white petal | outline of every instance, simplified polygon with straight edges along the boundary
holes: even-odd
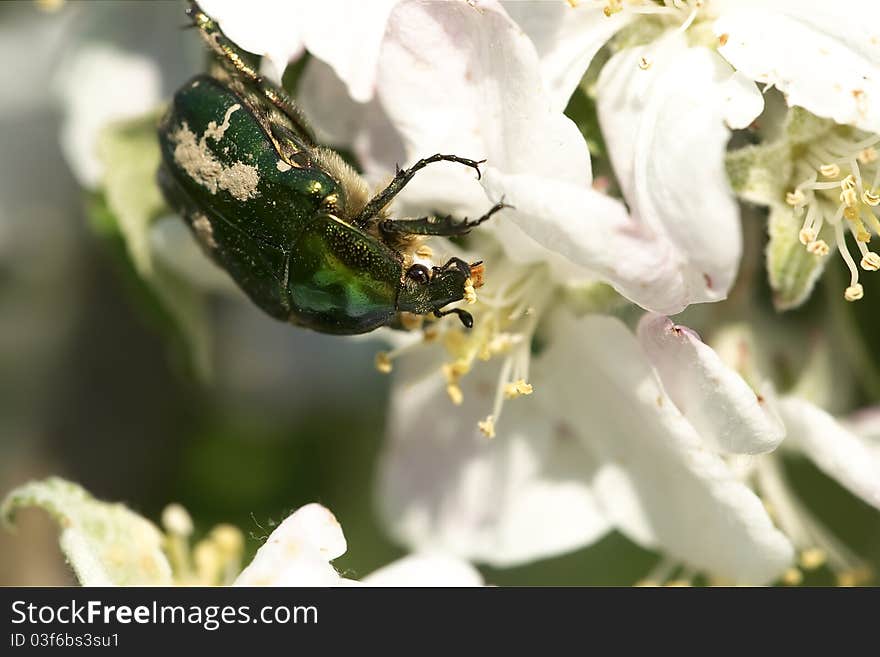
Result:
[[[552,2],[525,2],[508,0],[502,3],[508,13],[526,33],[534,43],[541,61],[541,70],[545,85],[552,99],[553,108],[561,111],[565,108],[573,92],[581,80],[598,50],[620,29],[630,22],[633,15],[621,12],[608,17],[604,13],[604,7],[584,2],[574,7],[563,0]]]
[[[647,309],[670,314],[680,312],[690,301],[683,273],[678,265],[679,257],[670,243],[633,222],[622,203],[595,190],[542,177],[523,174],[509,176],[490,166],[484,173],[484,183],[492,198],[503,197],[514,209],[501,211],[491,229],[504,244],[510,255],[519,260],[539,260],[548,251],[567,260],[551,264],[555,273],[574,278],[581,271],[580,277],[585,279],[587,273],[606,281],[627,298]],[[531,250],[521,245],[516,253],[505,240],[510,222],[535,243]]]
[[[785,428],[780,419],[768,406],[765,400],[744,381],[741,376],[726,366],[712,348],[702,342],[698,335],[686,327],[676,325],[666,317],[655,315],[645,315],[639,324],[637,334],[640,342],[661,379],[664,388],[677,407],[704,439],[718,451],[733,453],[758,454],[774,450],[785,436]]]
[[[754,1],[727,3],[713,30],[724,43],[718,51],[737,69],[759,83],[771,83],[785,94],[789,104],[803,107],[818,116],[831,118],[841,124],[851,124],[872,132],[880,132],[880,4],[872,0],[853,0],[843,3],[830,3],[813,0],[775,0],[771,3]]]
[[[104,45],[89,45],[72,54],[57,78],[59,90],[66,110],[60,138],[62,150],[75,176],[84,187],[95,187],[101,182],[103,168],[97,154],[97,142],[100,131],[110,122],[138,116],[154,108],[160,101],[160,73],[155,63],[148,58]]]
[[[880,453],[870,441],[849,431],[832,416],[809,402],[796,397],[782,398],[779,405],[780,412],[788,430],[788,437],[785,444],[800,449],[824,472],[856,495],[880,510]]]
[[[323,0],[319,2],[309,2],[309,16],[304,19],[303,40],[310,53],[330,64],[340,79],[346,82],[351,97],[357,102],[368,102],[374,95],[376,84],[377,67],[382,42],[389,16],[398,0],[372,0],[368,2],[352,2],[348,0]]]
[[[466,562],[451,557],[434,554],[414,554],[400,559],[377,570],[362,579],[362,583],[372,586],[386,587],[471,587],[484,585],[482,577],[475,568]]]
[[[410,160],[440,152],[476,159],[488,158],[488,164],[509,173],[533,172],[582,185],[590,182],[589,156],[586,145],[575,125],[558,110],[554,108],[541,80],[540,63],[533,44],[496,2],[482,3],[478,11],[464,3],[401,3],[391,15],[380,60],[379,95],[393,123],[402,134]],[[423,181],[432,179],[444,170],[455,171],[464,188],[480,189],[474,175],[460,166],[436,164],[418,175]]]
[[[534,365],[534,375],[555,376],[558,383],[549,398],[559,414],[569,418],[572,429],[599,453],[603,464],[595,479],[595,490],[606,513],[625,534],[647,547],[654,547],[694,568],[739,582],[756,584],[771,581],[791,563],[793,546],[773,525],[758,497],[733,474],[719,455],[705,447],[701,438],[666,396],[633,334],[617,319],[591,315],[579,321],[560,314],[548,339],[548,350]]]
[[[351,2],[347,0],[252,0],[246,3],[235,0],[206,0],[201,3],[202,8],[217,21],[227,36],[242,48],[253,53],[266,56],[274,65],[276,76],[280,78],[289,61],[298,57],[305,46],[312,54],[328,63],[347,86],[351,97],[360,102],[369,101],[375,91],[376,68],[382,40],[389,13],[398,0],[374,0],[370,2]]]
[[[276,81],[280,79],[289,61],[300,56],[303,50],[302,30],[309,7],[308,0],[252,0],[248,3],[237,0],[200,0],[200,7],[219,24],[225,35],[243,49],[255,54],[267,57],[273,63]]]
[[[346,552],[346,542],[339,523],[330,511],[319,504],[313,503],[300,508],[283,521],[271,534],[264,545],[260,547],[250,565],[244,570],[236,581],[236,585],[323,586],[338,583],[339,577],[329,562]]]
[[[396,165],[404,163],[406,158],[401,138],[390,122],[377,98],[362,104],[351,99],[344,84],[327,64],[317,59],[310,59],[298,84],[297,102],[315,130],[319,143],[351,150],[357,158],[366,178],[374,182],[385,181],[394,171]]]
[[[380,464],[380,497],[382,516],[394,535],[415,550],[437,551],[498,566],[508,566],[565,552],[591,543],[607,531],[607,523],[596,511],[589,481],[595,465],[590,457],[554,418],[541,415],[535,400],[549,382],[534,381],[535,394],[507,402],[497,428],[498,436],[490,441],[477,430],[476,423],[490,413],[498,370],[487,362],[463,378],[464,405],[455,408],[445,393],[445,384],[429,355],[421,354],[421,363],[409,358],[396,376],[391,405],[390,442]]]
[[[682,36],[670,36],[645,48],[628,48],[617,54],[603,67],[598,84],[598,113],[614,167],[633,218],[661,240],[666,239],[675,246],[690,302],[715,301],[725,298],[734,280],[742,250],[738,207],[729,186],[723,164],[730,133],[724,119],[734,117],[739,125],[746,119],[741,106],[752,102],[746,99],[731,106],[730,99],[747,92],[730,80],[731,70],[713,51],[701,47],[689,48]],[[651,59],[647,71],[638,66],[642,56]]]

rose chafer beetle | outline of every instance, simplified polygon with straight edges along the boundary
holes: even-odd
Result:
[[[193,1],[186,11],[215,56],[210,74],[196,75],[177,92],[159,127],[162,162],[157,178],[167,200],[184,218],[206,253],[221,266],[259,307],[273,317],[325,333],[354,334],[367,332],[384,325],[402,326],[401,313],[441,317],[454,312],[468,329],[473,325],[473,316],[459,308],[443,308],[472,295],[474,285],[482,275],[482,265],[452,258],[444,265],[430,267],[413,262],[419,236],[462,236],[506,206],[500,202],[475,221],[428,217],[409,219],[391,219],[387,206],[420,169],[437,161],[457,162],[479,171],[480,162],[452,155],[432,155],[397,173],[388,185],[372,197],[366,182],[335,152],[318,144],[300,112],[280,88],[259,76],[247,61],[246,56]]]

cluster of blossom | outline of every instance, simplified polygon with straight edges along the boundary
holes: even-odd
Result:
[[[497,566],[512,566],[590,545],[613,529],[664,556],[647,582],[691,581],[699,573],[714,581],[742,583],[799,582],[803,570],[827,565],[844,584],[865,581],[865,565],[825,529],[790,489],[780,454],[799,451],[857,496],[880,510],[880,423],[870,410],[839,420],[827,411],[837,386],[832,368],[822,367],[834,345],[803,340],[797,356],[798,381],[781,389],[774,354],[798,342],[774,327],[776,316],[750,302],[748,294],[728,300],[743,259],[743,200],[769,207],[768,277],[780,310],[805,302],[834,248],[852,275],[838,304],[864,297],[858,270],[877,271],[880,259],[869,243],[880,234],[880,5],[873,0],[595,0],[546,2],[378,0],[370,3],[202,0],[201,5],[242,48],[263,56],[263,73],[278,76],[291,60],[310,52],[296,95],[321,140],[354,153],[368,181],[378,185],[400,166],[438,151],[486,161],[480,181],[454,165],[436,164],[419,174],[396,202],[397,214],[447,213],[475,217],[501,198],[511,206],[475,232],[468,245],[485,263],[486,283],[472,298],[473,330],[439,321],[407,334],[386,334],[392,346],[377,356],[377,367],[394,377],[387,443],[380,466],[380,507],[392,535],[411,548]],[[564,113],[574,93],[596,108],[596,133],[585,133]],[[684,311],[703,336],[667,318]],[[737,135],[748,135],[750,145],[736,149]],[[454,251],[438,239],[432,251]]]

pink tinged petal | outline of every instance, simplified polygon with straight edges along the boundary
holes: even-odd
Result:
[[[777,0],[773,3],[753,2],[727,3],[713,29],[723,43],[718,50],[735,68],[759,83],[772,84],[785,94],[789,105],[801,106],[818,116],[830,118],[841,124],[851,124],[872,132],[880,132],[880,5],[874,0],[859,0],[843,3],[796,0]]]
[[[338,584],[339,576],[330,564],[331,560],[341,556],[346,550],[346,542],[339,523],[330,511],[319,504],[313,503],[300,508],[283,521],[271,534],[264,545],[260,547],[252,562],[241,574],[235,583],[241,585],[318,586]]]
[[[541,62],[540,67],[545,86],[552,100],[552,107],[557,110],[564,110],[571,96],[583,77],[596,53],[616,32],[632,20],[632,14],[620,13],[606,17],[602,6],[586,3],[573,7],[563,0],[548,2],[525,2],[508,0],[502,3],[506,11],[525,32],[534,44]]]
[[[595,490],[607,514],[624,534],[646,547],[655,548],[693,568],[741,583],[762,584],[773,580],[792,563],[793,549],[787,538],[775,528],[758,497],[740,481],[716,452],[707,449],[701,437],[666,395],[634,335],[617,319],[591,315],[579,321],[561,313],[548,340],[549,348],[534,365],[534,375],[543,374],[559,382],[549,396],[558,412],[567,416],[581,439],[598,452],[603,464],[595,478]]]
[[[671,244],[632,221],[622,203],[595,190],[529,174],[508,175],[488,166],[482,179],[490,197],[503,198],[516,209],[500,212],[495,228],[499,240],[505,240],[506,221],[512,223],[536,244],[532,252],[538,254],[537,246],[556,255],[563,263],[553,265],[554,271],[572,277],[579,268],[583,279],[588,274],[601,278],[630,300],[647,309],[672,314],[680,311],[688,304],[687,283],[678,265],[678,257]],[[529,252],[520,243],[519,257],[525,259]]]
[[[670,36],[645,48],[628,48],[617,54],[603,67],[598,84],[598,112],[612,162],[634,220],[658,240],[672,243],[684,282],[688,302],[716,301],[725,298],[734,280],[741,253],[741,237],[738,207],[729,186],[723,163],[730,132],[724,119],[733,119],[740,126],[749,118],[743,108],[754,101],[739,96],[753,93],[731,79],[731,70],[713,51],[701,47],[689,48],[682,36]],[[638,64],[644,56],[651,64],[645,71]]]
[[[484,2],[476,9],[464,3],[427,3],[403,2],[392,13],[380,59],[378,83],[380,98],[392,121],[403,136],[410,161],[440,152],[476,159],[488,158],[489,164],[508,172],[534,172],[586,186],[591,180],[587,147],[575,125],[553,106],[541,80],[540,63],[533,44],[496,2]],[[440,175],[456,176],[460,195],[480,188],[475,176],[459,165],[437,164],[419,174],[415,181],[427,185]]]
[[[409,358],[396,375],[392,398],[388,444],[380,464],[380,493],[381,515],[394,536],[412,549],[444,553],[501,567],[510,566],[563,553],[591,543],[607,532],[607,522],[597,511],[589,480],[597,465],[559,419],[541,414],[537,401],[548,381],[534,381],[535,394],[507,402],[494,439],[490,441],[477,430],[477,424],[491,409],[498,369],[483,363],[461,380],[465,403],[453,407],[436,367],[428,370]]]
[[[483,586],[483,579],[479,572],[467,562],[447,556],[435,554],[414,554],[402,558],[375,571],[362,579],[362,583],[372,586],[385,587],[472,587]]]
[[[815,463],[817,467],[854,494],[880,510],[880,456],[875,443],[852,432],[825,411],[802,399],[794,397],[785,397],[779,403],[780,412],[788,430],[788,437],[785,444],[800,450]]]
[[[637,334],[640,343],[660,378],[664,389],[679,410],[697,431],[714,449],[730,453],[758,454],[771,451],[776,448],[785,436],[785,428],[777,414],[768,405],[765,399],[750,387],[739,374],[727,367],[712,348],[702,342],[698,335],[686,327],[676,325],[666,317],[655,315],[645,315],[639,324]]]

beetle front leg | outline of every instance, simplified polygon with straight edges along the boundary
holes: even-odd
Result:
[[[450,216],[442,217],[424,217],[413,219],[387,219],[382,221],[379,226],[382,233],[389,236],[394,235],[418,235],[451,237],[464,235],[468,233],[475,227],[486,221],[499,211],[505,208],[513,208],[501,201],[492,206],[485,214],[474,220],[465,219],[458,222]]]
[[[394,177],[387,187],[370,200],[364,207],[360,214],[354,220],[355,225],[361,228],[366,228],[371,222],[376,220],[378,213],[391,202],[394,198],[414,176],[418,172],[429,164],[443,161],[459,163],[472,168],[476,170],[478,180],[481,175],[479,167],[485,160],[477,161],[453,155],[436,154],[420,160],[407,169],[398,169]]]

